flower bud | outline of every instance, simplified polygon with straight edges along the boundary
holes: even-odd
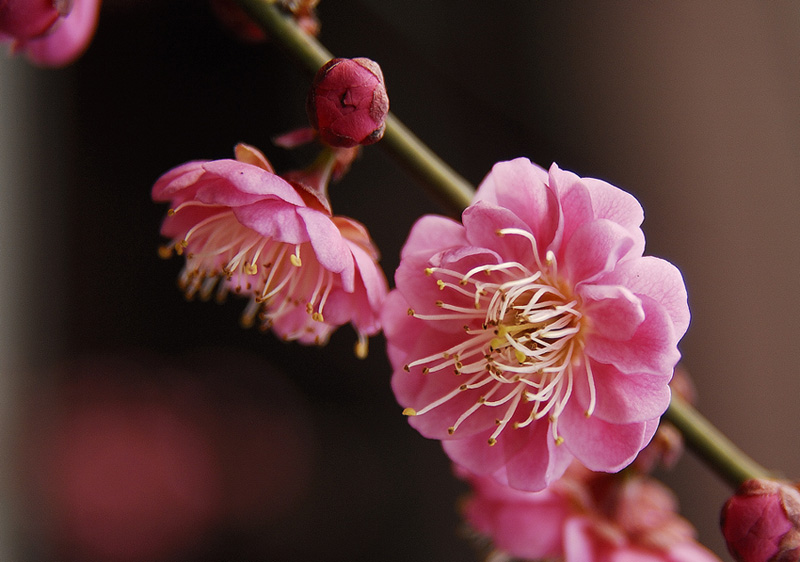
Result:
[[[52,0],[0,0],[0,33],[4,33],[19,39],[29,39],[40,36],[47,32],[60,16],[68,12],[69,8],[66,2],[59,2]]]
[[[349,148],[354,146],[371,144],[381,139],[385,129],[385,119],[389,109],[389,103],[382,72],[378,64],[365,58],[334,59],[325,64],[316,74],[307,102],[307,111],[312,126],[318,133],[321,141],[333,147]]]
[[[789,483],[778,481],[753,479],[746,481],[724,506],[721,516],[722,533],[725,537],[729,551],[738,562],[797,562],[800,558],[800,491]]]

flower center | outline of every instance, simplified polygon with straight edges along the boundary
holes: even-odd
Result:
[[[334,284],[334,275],[318,264],[308,243],[290,244],[266,237],[238,222],[233,211],[189,202],[169,211],[170,217],[178,212],[199,212],[198,219],[184,234],[160,249],[160,255],[167,259],[173,252],[186,257],[186,264],[179,277],[179,285],[189,299],[198,295],[204,300],[210,299],[216,287],[217,301],[223,301],[231,290],[238,294],[250,295],[251,299],[242,316],[242,325],[251,327],[258,317],[263,329],[269,329],[277,318],[303,306],[314,322],[320,323],[316,329],[307,323],[300,333],[286,335],[286,339],[298,339],[306,331],[318,332],[319,344],[328,332],[324,325],[323,310]]]
[[[452,435],[464,421],[481,408],[498,408],[497,426],[488,441],[491,446],[506,427],[521,428],[547,416],[555,443],[562,444],[563,438],[558,433],[557,422],[573,391],[574,368],[583,357],[582,318],[579,301],[559,278],[555,254],[548,252],[544,264],[539,260],[534,238],[530,233],[516,229],[504,229],[497,233],[523,236],[531,242],[536,258],[534,268],[518,262],[510,262],[476,267],[465,273],[434,267],[425,270],[426,275],[433,277],[445,298],[436,302],[443,314],[423,315],[409,309],[409,315],[431,321],[464,320],[465,339],[445,351],[416,360],[405,366],[406,370],[422,366],[422,374],[431,374],[451,367],[456,376],[466,376],[466,380],[449,393],[417,410],[406,408],[405,415],[421,415],[465,393],[471,393],[476,399],[447,430]],[[587,417],[594,410],[594,385],[588,363],[586,367],[591,397]]]

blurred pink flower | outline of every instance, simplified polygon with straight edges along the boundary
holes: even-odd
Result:
[[[726,503],[723,509],[721,518],[722,528],[730,553],[738,562],[797,562],[800,558],[800,491],[788,482],[755,479],[746,481],[735,494]]]
[[[365,355],[367,337],[379,331],[378,314],[387,290],[386,278],[377,263],[378,253],[365,228],[353,219],[332,215],[325,191],[334,160],[322,167],[278,177],[264,156],[254,148],[239,144],[236,149],[237,160],[199,161],[189,162],[166,173],[153,185],[152,196],[155,201],[169,201],[172,207],[162,225],[161,233],[172,240],[162,253],[166,257],[174,251],[187,257],[179,282],[188,297],[209,298],[216,288],[218,298],[223,299],[231,291],[249,298],[250,302],[243,315],[243,325],[253,325],[258,318],[263,328],[272,328],[281,338],[308,343],[324,344],[335,327],[350,322],[358,333],[357,355]]]
[[[74,61],[87,49],[96,29],[100,8],[101,0],[0,0],[0,41],[11,43],[11,52],[23,52],[33,63],[47,67],[62,67]]]
[[[459,474],[473,486],[473,492],[463,506],[463,514],[473,529],[491,539],[495,547],[506,554],[523,559],[558,559],[567,562],[719,562],[718,558],[695,541],[693,527],[676,513],[676,502],[670,491],[656,480],[642,475],[624,476],[593,473],[574,463],[563,477],[541,492],[528,492],[509,488],[492,477],[471,475],[462,469]]]
[[[524,158],[497,164],[482,183],[472,205],[463,213],[463,224],[439,216],[423,216],[410,231],[395,278],[398,289],[389,294],[382,318],[393,368],[392,388],[414,427],[427,437],[443,440],[446,453],[456,462],[478,474],[492,474],[503,468],[509,486],[526,490],[540,490],[561,476],[574,457],[591,470],[616,471],[628,465],[651,438],[670,399],[669,382],[679,355],[677,344],[690,322],[683,277],[673,265],[653,257],[643,257],[642,208],[632,196],[600,180],[579,177],[554,165],[547,172]]]

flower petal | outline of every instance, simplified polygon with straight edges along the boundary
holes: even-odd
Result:
[[[309,241],[309,236],[304,222],[296,211],[297,207],[290,203],[276,199],[261,200],[251,204],[233,208],[233,212],[240,223],[268,238],[290,244],[298,244]]]
[[[625,287],[606,285],[582,285],[578,291],[583,301],[582,311],[590,320],[592,327],[600,332],[606,338],[618,341],[627,341],[632,337],[638,327],[645,320],[645,313],[640,299]]]
[[[583,282],[590,282],[600,275],[613,270],[616,265],[634,247],[634,241],[627,230],[623,227],[607,219],[599,219],[579,226],[567,243],[564,255],[563,270],[563,275],[574,285]]]
[[[272,196],[301,207],[306,206],[301,197],[293,186],[280,177],[256,166],[229,159],[206,162],[202,167],[212,176],[216,176],[230,183],[235,190],[242,193],[265,196]],[[215,197],[233,196],[232,191],[227,189]],[[228,204],[235,205],[235,201],[228,203],[216,199],[208,203]]]
[[[686,287],[680,271],[672,264],[662,259],[650,256],[645,256],[637,259],[627,260],[619,265],[601,279],[601,283],[618,284],[626,287],[638,295],[646,295],[661,304],[670,316],[674,325],[675,337],[680,339],[687,330],[690,320],[690,313],[687,301]]]
[[[670,375],[680,357],[677,347],[677,339],[670,317],[660,304],[649,297],[643,296],[641,302],[646,318],[637,328],[633,336],[628,341],[621,341],[615,338],[606,337],[600,322],[586,338],[585,352],[590,357],[601,363],[611,364],[624,373],[645,373]]]
[[[418,253],[425,253],[431,255],[447,248],[459,246],[466,244],[463,226],[450,218],[431,215],[426,215],[417,220],[413,226],[401,253],[401,258]]]
[[[606,472],[616,472],[630,464],[646,443],[646,423],[614,424],[605,421],[596,416],[585,417],[585,409],[572,399],[559,417],[559,431],[565,440],[561,446],[567,448],[582,464],[591,470]]]
[[[506,261],[517,261],[526,265],[535,267],[536,262],[532,250],[532,242],[523,236],[513,234],[501,235],[499,231],[503,229],[514,228],[531,234],[535,238],[528,225],[520,219],[510,210],[492,205],[486,202],[479,202],[470,206],[463,214],[463,220],[469,242],[475,246],[491,249],[504,257]],[[540,261],[544,261],[544,253],[547,245],[540,245],[538,239],[536,243]]]
[[[305,207],[298,207],[295,212],[301,217],[318,261],[325,269],[342,275],[342,281],[345,291],[352,292],[354,280],[354,258],[342,236],[339,230],[327,215],[319,211]]]
[[[591,364],[596,400],[592,416],[614,424],[621,424],[641,422],[659,418],[666,410],[669,405],[671,394],[669,386],[669,376],[657,376],[647,373],[624,374],[612,366],[588,360]],[[573,398],[587,411],[591,400],[591,396],[587,377],[576,375]]]

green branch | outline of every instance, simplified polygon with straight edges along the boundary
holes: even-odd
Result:
[[[379,143],[425,187],[440,202],[457,215],[470,204],[475,189],[437,156],[395,117],[390,114],[387,119],[384,139]],[[673,394],[673,398],[665,417],[682,432],[687,447],[694,452],[722,478],[734,487],[751,478],[769,478],[770,473],[746,455],[721,433],[693,407]],[[334,56],[315,39],[299,28],[291,18],[280,11],[272,0],[237,0],[249,15],[266,31],[273,41],[279,44],[300,64],[310,73],[315,73],[320,67]]]

